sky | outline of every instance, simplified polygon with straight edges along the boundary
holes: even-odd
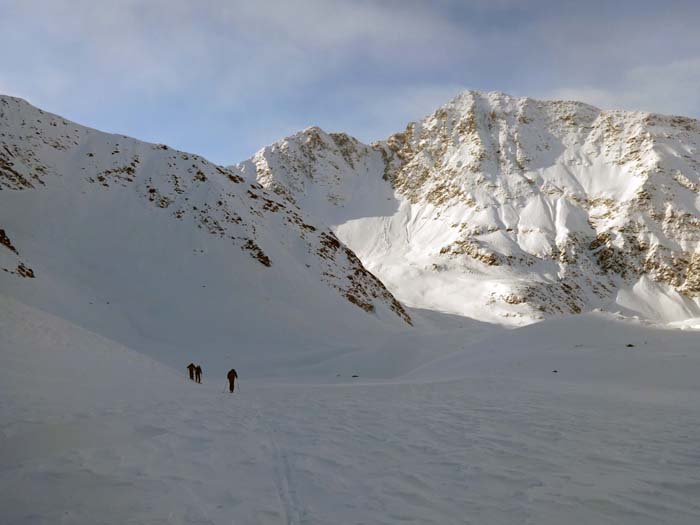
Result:
[[[631,109],[700,117],[700,1],[435,0],[119,0],[0,0],[0,93],[22,97],[36,106],[89,126],[197,153],[223,165],[242,161],[264,146],[313,124],[329,131],[344,131],[366,142],[382,139],[435,110],[464,89],[505,92],[516,96],[580,100],[607,109]]]

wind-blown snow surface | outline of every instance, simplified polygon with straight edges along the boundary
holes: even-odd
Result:
[[[465,92],[421,121],[409,124],[405,131],[368,146],[346,135],[310,128],[263,149],[236,169],[297,204],[331,228],[400,300],[411,306],[453,313],[491,322],[519,325],[546,318],[602,308],[619,311],[665,323],[700,318],[700,121],[688,118],[619,111],[603,111],[582,103],[515,98],[501,93]]]
[[[205,369],[203,386],[194,384],[170,368],[58,318],[0,295],[0,489],[3,524],[237,523],[327,523],[622,524],[696,524],[700,518],[700,456],[696,439],[700,421],[700,355],[695,334],[660,330],[595,315],[543,323],[493,336],[452,355],[429,363],[401,379],[312,384],[243,381],[241,390],[232,396],[222,393],[225,370]]]

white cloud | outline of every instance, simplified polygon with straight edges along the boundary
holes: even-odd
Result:
[[[700,9],[689,3],[672,9],[644,6],[644,2],[579,4],[534,0],[526,5],[516,0],[255,0],[119,0],[0,0],[0,91],[24,97],[37,105],[90,125],[165,142],[175,136],[178,145],[220,158],[240,159],[259,138],[258,147],[288,131],[311,124],[354,134],[364,141],[385,137],[452,98],[462,87],[505,91],[520,95],[583,100],[605,108],[641,109],[698,116],[700,109],[698,98],[700,47],[694,22]]]
[[[564,87],[543,93],[543,98],[566,99],[583,101],[605,109],[624,109],[683,115],[700,118],[700,59],[676,60],[667,64],[638,66],[622,72],[609,86]]]
[[[448,102],[466,88],[457,84],[409,84],[392,88],[369,86],[361,88],[353,87],[340,93],[338,99],[346,101],[348,107],[345,111],[346,115],[340,117],[341,122],[334,126],[334,131],[345,131],[366,142],[385,138],[391,134],[402,131],[409,122],[419,120],[436,110],[440,106]]]
[[[0,42],[6,50],[11,40],[14,45],[14,56],[22,64],[25,83],[33,83],[43,70],[57,64],[62,69],[70,82],[32,89],[47,94],[51,87],[63,93],[88,82],[119,92],[136,91],[153,96],[190,89],[209,94],[221,102],[287,86],[294,88],[317,81],[328,74],[370,63],[390,68],[426,66],[448,61],[452,53],[467,53],[471,42],[460,29],[422,2],[348,2],[337,0],[204,1],[164,0],[141,2],[134,0],[111,2],[81,0],[25,1],[14,3],[0,22]]]

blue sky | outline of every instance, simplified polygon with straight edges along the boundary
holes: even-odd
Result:
[[[86,125],[155,142],[163,142],[227,165],[244,159],[266,144],[313,124],[330,131],[345,131],[366,142],[383,138],[437,108],[462,89],[497,90],[520,96],[578,99],[606,108],[638,109],[700,117],[700,2],[481,0],[468,1],[358,0],[313,0],[201,1],[0,0],[0,93],[23,97],[36,105]]]

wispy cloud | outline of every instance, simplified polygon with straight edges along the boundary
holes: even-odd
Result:
[[[606,87],[574,86],[566,88],[560,88],[544,94],[546,98],[578,100],[584,100],[604,109],[624,109],[692,116],[700,119],[700,57],[699,59],[679,60],[659,65],[647,65],[635,67],[623,72]]]
[[[491,0],[374,0],[200,0],[123,0],[116,2],[93,0],[4,0],[0,20],[0,89],[90,125],[196,150],[221,162],[235,162],[296,126],[316,125],[349,131],[366,140],[383,137],[449,100],[461,87],[511,92],[518,95],[577,98],[602,106],[697,115],[700,45],[696,28],[700,7],[696,2],[667,2],[663,6],[647,1],[592,2]]]

